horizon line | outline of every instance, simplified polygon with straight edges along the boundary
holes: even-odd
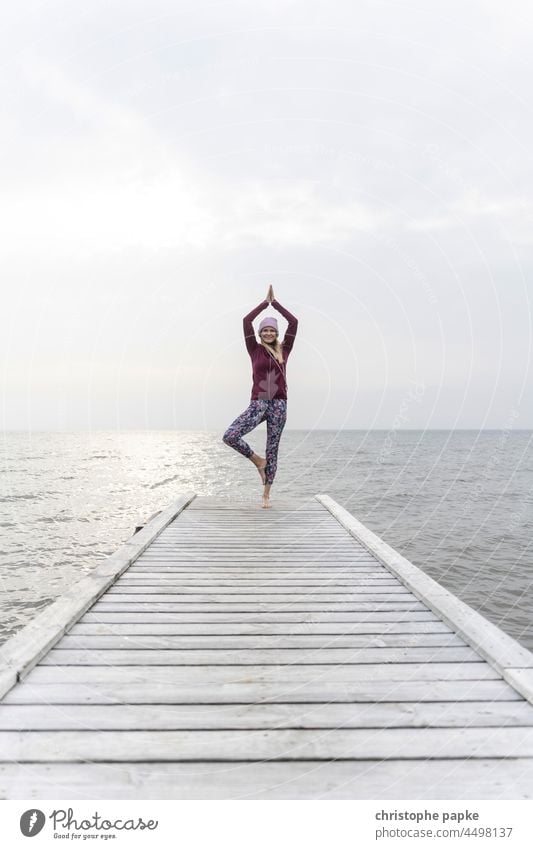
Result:
[[[506,432],[533,432],[533,428],[511,428],[504,426],[502,427],[480,428],[473,427],[467,428],[442,427],[434,428],[398,428],[394,427],[372,428],[284,428],[284,432],[305,432],[309,433],[320,432],[392,432],[396,433],[417,432]],[[139,427],[127,427],[119,428],[101,427],[91,428],[84,428],[63,429],[55,428],[37,428],[33,429],[23,428],[4,428],[1,433],[76,433],[85,432],[89,433],[100,432],[112,433],[133,432],[158,432],[162,431],[214,433],[223,432],[223,428],[186,428],[164,427],[143,428]]]

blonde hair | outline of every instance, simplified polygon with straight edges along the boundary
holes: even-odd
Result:
[[[276,336],[275,342],[270,344],[263,341],[260,335],[261,343],[276,359],[280,363],[284,363],[282,345],[279,341],[278,336]]]

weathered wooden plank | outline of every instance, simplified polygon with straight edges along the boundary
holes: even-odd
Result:
[[[275,547],[270,548],[266,547],[252,546],[240,549],[233,545],[210,548],[198,545],[187,548],[181,545],[177,545],[169,548],[163,548],[153,545],[144,555],[143,562],[150,562],[156,560],[170,561],[174,559],[183,560],[188,557],[191,561],[211,559],[216,562],[222,560],[232,559],[244,562],[251,558],[255,561],[274,564],[280,559],[290,562],[294,560],[307,560],[311,563],[324,560],[346,563],[352,563],[352,556],[348,550],[340,550],[336,547],[322,550],[315,546],[307,550],[300,546],[288,547],[282,549]]]
[[[326,570],[343,572],[354,570],[368,571],[372,570],[391,575],[384,565],[375,558],[351,557],[347,559],[338,560],[334,557],[322,558],[321,563],[315,563],[309,558],[305,558],[303,564],[295,563],[293,559],[287,560],[279,553],[275,559],[264,560],[259,564],[255,564],[251,567],[242,563],[239,558],[234,558],[234,563],[231,567],[226,564],[217,564],[208,557],[203,557],[203,566],[198,566],[195,560],[188,561],[176,550],[173,555],[165,557],[150,557],[155,563],[151,563],[148,553],[144,553],[133,566],[146,565],[163,565],[176,559],[178,562],[175,568],[185,568],[189,562],[191,568],[200,569],[208,568],[212,564],[212,568],[241,571],[252,568],[254,572],[262,570],[268,571],[273,570],[306,570],[320,572]],[[200,549],[197,555],[202,555]],[[309,565],[306,568],[306,561]]]
[[[503,680],[433,680],[429,688],[427,680],[395,680],[343,681],[325,679],[324,674],[307,681],[258,680],[249,673],[233,680],[215,681],[202,675],[198,678],[193,674],[181,680],[163,678],[159,668],[156,679],[138,675],[132,680],[116,680],[115,676],[102,680],[73,681],[40,683],[24,681],[5,696],[5,704],[140,704],[209,704],[289,702],[365,703],[384,702],[407,702],[522,701],[522,697]],[[198,671],[192,666],[188,671]]]
[[[275,534],[276,528],[286,528],[294,525],[300,528],[307,527],[311,528],[315,526],[322,530],[335,532],[335,528],[330,522],[331,517],[320,510],[311,512],[290,514],[290,508],[282,508],[281,503],[277,503],[276,509],[272,508],[267,515],[258,509],[261,505],[256,501],[248,510],[245,505],[237,505],[233,511],[213,512],[188,511],[187,519],[185,525],[190,528],[198,527],[199,522],[212,528],[234,526],[239,529],[241,528],[248,529],[253,526],[266,534]],[[172,530],[182,527],[177,523],[171,526]]]
[[[271,545],[293,544],[297,542],[310,546],[315,542],[323,545],[338,543],[359,551],[365,550],[363,546],[353,538],[345,533],[339,525],[335,523],[327,528],[316,527],[316,523],[311,522],[308,528],[298,522],[290,525],[277,524],[261,530],[262,542]],[[238,545],[243,545],[257,543],[257,538],[252,530],[247,524],[242,532],[233,523],[225,522],[217,526],[209,526],[202,524],[202,542],[204,538],[209,543],[215,543],[219,537],[223,542],[233,537]],[[161,545],[168,544],[176,540],[183,540],[193,543],[197,541],[198,523],[194,526],[188,525],[184,522],[172,527],[168,527],[158,538],[157,544]]]
[[[163,623],[159,621],[123,623],[86,621],[86,616],[69,630],[68,635],[79,637],[85,635],[189,635],[210,637],[219,635],[240,636],[308,636],[319,635],[322,639],[326,636],[347,635],[367,635],[371,637],[386,638],[390,635],[412,636],[416,639],[425,635],[430,636],[458,639],[447,625],[436,620],[425,621],[371,622],[303,622],[271,623],[245,622]]]
[[[339,551],[325,551],[316,547],[312,552],[301,558],[313,564],[314,554],[320,554],[321,564],[328,563],[333,567],[339,562],[343,568],[348,564],[355,566],[377,566],[383,569],[383,563],[371,554],[362,555],[358,553],[339,556]],[[176,544],[173,549],[164,555],[156,554],[152,551],[145,551],[142,556],[142,560],[171,560],[175,558],[180,561],[188,559],[182,556],[180,545]],[[279,563],[283,563],[286,559],[283,551],[277,551],[275,560],[271,563],[271,558],[267,559],[263,556],[263,564],[265,568],[271,565],[275,566]],[[211,556],[203,556],[202,548],[197,546],[192,559],[202,558],[209,561]],[[292,563],[297,552],[291,551],[287,553],[287,562]],[[252,550],[260,557],[262,553],[257,547]],[[239,556],[235,558],[237,564],[242,560]],[[230,551],[227,556],[232,556]]]
[[[284,530],[273,528],[271,534],[266,529],[251,525],[243,527],[232,524],[230,533],[227,527],[223,526],[211,530],[201,522],[197,527],[192,528],[188,536],[181,532],[171,537],[161,537],[161,543],[170,548],[180,546],[182,542],[192,549],[193,540],[197,542],[199,533],[209,541],[213,543],[219,539],[227,543],[233,541],[242,546],[253,548],[259,540],[262,546],[267,544],[271,547],[283,548],[285,543],[294,545],[295,541],[302,542],[312,550],[311,542],[316,541],[316,549],[323,551],[338,545],[344,545],[352,557],[369,560],[376,559],[380,562],[378,558],[363,545],[358,543],[340,527],[338,536],[318,537],[316,526],[310,525],[308,530],[302,532],[302,527],[298,526],[290,527]]]
[[[417,601],[354,601],[349,602],[331,601],[296,601],[291,598],[287,600],[280,599],[268,601],[257,598],[253,601],[246,601],[239,599],[234,601],[214,599],[203,602],[191,599],[186,601],[118,601],[114,598],[100,600],[90,608],[96,613],[106,611],[136,611],[140,613],[150,610],[155,611],[180,611],[192,613],[220,613],[232,611],[243,613],[285,611],[305,611],[309,613],[329,612],[333,613],[365,611],[406,610],[424,610],[426,606]]]
[[[307,555],[319,554],[328,555],[333,559],[339,554],[358,562],[379,562],[369,553],[350,542],[350,538],[343,530],[344,538],[335,540],[301,540],[296,532],[288,532],[286,538],[269,539],[262,531],[256,532],[255,537],[250,534],[249,539],[242,539],[243,535],[236,532],[226,536],[219,532],[211,539],[204,535],[203,531],[198,530],[188,538],[179,535],[170,540],[163,538],[144,553],[144,557],[156,553],[162,555],[186,552],[196,553],[200,550],[210,555],[217,552],[266,554],[270,557],[279,555],[301,553]],[[199,547],[198,535],[201,535],[202,543]],[[258,535],[262,539],[258,546]]]
[[[397,759],[533,757],[533,728],[525,727],[492,728],[490,735],[483,728],[429,728],[373,729],[371,734],[367,729],[300,729],[248,730],[235,734],[230,731],[79,731],[0,731],[0,749],[3,759],[21,762],[42,762],[88,760],[92,762],[137,761],[156,760],[161,762],[210,760],[215,761],[265,760]]]
[[[197,586],[184,584],[180,586],[162,583],[157,586],[136,585],[119,583],[107,591],[106,597],[118,596],[125,600],[133,596],[135,601],[139,596],[148,600],[167,600],[172,597],[217,595],[222,598],[228,596],[260,597],[273,595],[288,598],[302,596],[329,600],[363,598],[379,596],[379,600],[401,597],[414,598],[413,594],[400,585],[374,586],[354,585],[340,587],[336,584],[305,586],[281,587],[275,582],[265,584],[257,583],[247,587],[240,587],[230,583],[224,586],[206,584]]]
[[[262,587],[270,586],[291,588],[303,586],[307,589],[311,587],[356,587],[360,586],[369,587],[395,587],[400,585],[396,579],[385,575],[344,575],[334,576],[321,574],[312,576],[284,574],[257,576],[247,574],[233,575],[225,573],[221,575],[206,575],[201,572],[188,572],[184,574],[160,572],[132,572],[128,571],[127,578],[124,574],[115,585],[123,587],[191,587]]]
[[[443,680],[468,681],[496,679],[501,680],[499,675],[488,663],[471,661],[467,663],[459,662],[410,663],[402,662],[386,664],[372,663],[342,665],[328,664],[284,665],[256,664],[251,670],[240,665],[170,666],[96,666],[92,667],[40,665],[34,668],[28,681],[28,686],[43,683],[97,684],[126,682],[149,688],[165,682],[188,684],[198,683],[202,687],[217,686],[241,682],[259,686],[262,682],[272,682],[280,686],[285,684],[296,687],[316,679],[342,685],[365,681],[383,681],[391,684],[397,681],[434,681]]]
[[[354,566],[350,564],[344,567],[322,566],[315,567],[287,565],[278,564],[270,567],[262,566],[213,564],[209,561],[201,564],[191,565],[186,563],[170,565],[165,562],[149,565],[138,560],[128,570],[128,575],[144,574],[150,577],[156,575],[169,573],[173,576],[185,578],[190,575],[218,578],[232,577],[241,578],[273,579],[277,577],[291,579],[321,579],[334,580],[338,578],[350,578],[354,580],[383,578],[390,580],[395,578],[381,566]]]
[[[195,507],[195,513],[204,512],[206,516],[216,517],[217,513],[222,516],[229,511],[234,513],[237,517],[249,514],[257,520],[267,525],[275,521],[286,521],[304,516],[308,514],[314,516],[318,504],[312,495],[304,499],[291,497],[278,493],[271,505],[271,509],[266,513],[260,509],[258,511],[259,492],[255,497],[251,496],[247,498],[240,497],[239,493],[232,491],[231,496],[226,499],[222,496],[201,496]],[[281,508],[282,517],[273,518],[278,508]],[[197,517],[189,518],[190,522],[197,521]]]
[[[350,536],[340,532],[325,538],[319,538],[312,528],[308,534],[303,534],[294,529],[289,529],[285,532],[275,530],[271,536],[261,531],[261,549],[279,551],[286,549],[297,548],[305,551],[324,550],[343,550],[350,554],[362,554],[364,550],[354,542]],[[232,533],[226,535],[216,532],[211,535],[202,531],[202,549],[209,550],[218,550],[219,545],[228,548],[240,550],[257,550],[257,539],[250,531],[246,534],[242,534],[232,528]],[[171,550],[177,546],[193,550],[198,549],[198,531],[187,534],[180,532],[172,535],[162,534],[154,544],[153,548],[160,550]]]
[[[317,648],[301,649],[288,647],[263,649],[140,649],[130,648],[94,650],[52,649],[41,661],[39,666],[69,665],[86,667],[136,665],[143,667],[155,666],[210,665],[258,665],[331,664],[374,664],[423,663],[432,665],[438,663],[459,663],[467,665],[479,663],[480,657],[468,646],[451,647],[429,647],[425,648],[411,647],[345,648]]]
[[[146,588],[147,593],[154,589],[162,588],[167,592],[169,588],[176,587],[178,591],[190,591],[196,587],[209,592],[239,592],[269,589],[273,592],[283,591],[289,593],[324,591],[347,593],[356,592],[400,592],[414,596],[398,580],[380,575],[374,576],[366,574],[362,576],[345,575],[332,577],[327,575],[309,577],[273,574],[262,577],[248,574],[231,576],[211,574],[189,573],[183,577],[179,573],[154,572],[129,575],[120,579],[109,591],[114,592],[126,592],[128,587]],[[143,589],[135,589],[131,592],[140,593]]]
[[[249,515],[266,525],[275,521],[287,521],[299,519],[299,517],[309,515],[314,516],[319,505],[313,495],[303,499],[289,498],[285,495],[278,493],[268,513],[257,509],[259,493],[256,497],[243,498],[239,497],[239,493],[232,491],[231,497],[226,500],[224,496],[201,496],[195,507],[195,513],[204,511],[206,517],[216,517],[217,512],[223,516],[228,509],[234,513],[236,517],[243,516],[246,512],[246,519]],[[279,506],[283,506],[282,515],[274,520],[273,515]],[[189,514],[189,521],[196,522],[198,518]],[[212,503],[208,504],[209,498]]]
[[[195,501],[194,511],[188,510],[186,521],[190,526],[197,526],[199,521],[215,526],[221,523],[229,524],[234,522],[240,524],[253,523],[268,530],[280,525],[302,524],[306,522],[316,523],[321,527],[331,527],[331,516],[322,510],[314,495],[311,500],[309,508],[303,509],[296,509],[287,502],[281,500],[279,494],[268,513],[257,509],[258,504],[256,499],[251,500],[247,503],[239,499],[235,499],[231,511],[232,515],[226,510],[216,510],[202,509],[205,496],[200,496],[198,502]],[[175,522],[170,528],[180,524]]]
[[[188,554],[193,558],[199,555],[206,557],[216,556],[220,554],[227,558],[233,556],[240,560],[247,555],[260,558],[268,562],[271,557],[278,556],[282,559],[297,556],[310,559],[327,558],[334,560],[340,559],[356,562],[360,560],[366,561],[370,559],[368,555],[364,556],[350,546],[335,544],[325,546],[315,545],[269,545],[262,535],[261,545],[255,544],[242,545],[234,544],[206,546],[195,544],[186,545],[179,542],[172,544],[151,546],[149,551],[144,552],[144,558],[155,557],[162,559],[174,556],[181,557]]]
[[[269,603],[292,604],[296,602],[307,602],[324,604],[341,602],[345,603],[374,602],[382,603],[389,602],[410,604],[416,598],[410,593],[405,591],[397,592],[376,592],[371,589],[366,593],[362,587],[361,591],[336,593],[326,589],[322,592],[318,591],[306,592],[299,594],[283,592],[275,592],[270,589],[264,592],[223,592],[196,591],[173,594],[169,592],[150,593],[142,591],[138,593],[120,592],[107,592],[105,596],[99,599],[99,604],[146,603],[189,603],[195,604],[212,603],[245,603],[260,604]]]
[[[284,528],[280,527],[273,527],[269,530],[261,528],[261,546],[276,547],[293,546],[297,544],[312,549],[314,544],[321,547],[334,546],[344,547],[348,550],[365,554],[364,547],[350,536],[346,534],[337,525],[337,530],[321,535],[314,526],[310,525],[308,530],[304,530],[299,524]],[[202,525],[202,544],[205,538],[206,547],[212,546],[216,547],[218,540],[227,545],[234,540],[236,545],[242,547],[256,546],[258,529],[249,527],[242,530],[232,525],[228,530],[228,525],[210,529]],[[185,526],[167,531],[160,536],[155,544],[159,547],[168,547],[177,542],[187,544],[194,548],[197,542],[198,527],[187,530]]]
[[[288,515],[287,511],[279,511],[276,516],[271,512],[268,518],[265,514],[261,516],[254,512],[257,508],[247,512],[240,509],[236,510],[232,515],[228,513],[219,515],[206,513],[193,515],[190,510],[182,527],[197,528],[200,523],[207,528],[216,529],[220,527],[234,527],[238,532],[242,529],[249,532],[253,528],[267,535],[275,535],[277,528],[282,530],[296,526],[299,530],[309,528],[310,532],[314,528],[335,533],[335,526],[330,523],[330,517],[321,510],[319,505],[319,511],[313,514],[293,516]],[[169,527],[173,530],[180,530],[181,525],[177,523]]]
[[[362,547],[355,539],[344,536],[341,529],[334,519],[329,524],[322,524],[316,517],[306,521],[283,522],[277,521],[275,525],[271,525],[272,541],[283,539],[292,533],[302,539],[309,540],[311,533],[316,540],[340,539],[347,540],[355,547]],[[212,522],[205,518],[200,522],[191,522],[189,513],[183,520],[167,527],[163,539],[185,536],[193,537],[199,526],[205,529],[206,536],[213,538],[219,531],[222,536],[230,536],[239,525],[238,521],[232,522],[225,521],[217,522]],[[247,519],[245,523],[240,523],[243,533],[239,533],[239,540],[251,539],[251,522]],[[329,516],[328,512],[322,509],[316,516]],[[269,529],[264,525],[262,530],[266,537]]]
[[[329,512],[324,510],[317,502],[318,510],[312,515],[305,518],[301,516],[292,518],[287,515],[282,520],[278,515],[275,522],[269,524],[262,522],[261,526],[265,534],[271,534],[275,536],[278,532],[282,532],[288,528],[305,533],[303,528],[307,525],[315,529],[317,535],[323,534],[338,535],[341,530]],[[253,521],[248,515],[244,521],[239,519],[237,514],[232,521],[228,521],[227,517],[223,517],[219,522],[207,516],[201,517],[196,516],[192,517],[189,511],[184,517],[183,522],[179,521],[168,526],[164,535],[192,532],[198,528],[199,521],[204,528],[221,528],[227,533],[231,533],[234,526],[241,525],[244,529],[249,528]],[[358,543],[353,539],[354,544]]]
[[[0,705],[0,730],[7,730],[173,730],[311,728],[371,728],[456,727],[533,726],[533,707],[526,701],[476,702],[423,702],[334,704],[303,703],[180,705],[173,704],[75,705],[64,706],[44,705]]]
[[[274,624],[351,623],[367,623],[375,627],[381,624],[404,623],[439,622],[438,618],[431,611],[421,608],[413,610],[370,610],[341,612],[331,611],[326,613],[322,610],[295,612],[285,611],[267,612],[254,608],[252,612],[230,611],[221,613],[211,610],[207,612],[184,612],[154,611],[150,612],[94,610],[94,607],[78,621],[86,623],[184,623],[196,624],[203,623],[252,623],[258,626],[270,623]]]
[[[312,532],[334,535],[338,534],[339,528],[330,514],[318,504],[318,512],[305,516],[290,517],[288,514],[280,515],[269,521],[253,515],[243,515],[238,510],[234,516],[224,515],[220,517],[205,515],[193,515],[189,510],[183,522],[177,522],[168,526],[166,534],[178,534],[182,532],[194,531],[200,524],[208,530],[216,530],[220,528],[227,531],[236,527],[239,531],[243,529],[244,533],[250,533],[252,529],[260,529],[264,535],[275,538],[277,534],[285,532],[289,529],[294,529],[304,535],[308,530]]]
[[[180,519],[176,525],[167,529],[158,542],[165,545],[183,542],[191,544],[196,540],[200,529],[207,542],[213,544],[220,538],[224,543],[233,538],[239,545],[252,545],[260,539],[270,546],[292,544],[296,541],[308,546],[314,541],[321,547],[338,544],[346,546],[356,553],[369,557],[373,556],[366,547],[345,532],[333,518],[334,526],[322,527],[317,519],[286,524],[278,520],[275,524],[262,526],[249,518],[244,519],[244,524],[236,519],[229,517],[219,523],[210,523],[203,517],[193,524],[187,524],[187,516],[182,523]]]
[[[200,526],[207,536],[214,537],[219,533],[223,536],[234,535],[238,541],[249,541],[258,535],[272,543],[281,540],[297,538],[307,542],[313,539],[329,541],[342,541],[350,544],[359,551],[365,550],[365,546],[354,538],[342,534],[342,530],[331,514],[320,506],[320,513],[313,517],[301,518],[291,521],[283,520],[279,515],[270,523],[264,523],[255,520],[253,516],[226,516],[217,520],[212,520],[205,516],[196,516],[192,518],[189,510],[183,521],[179,520],[176,524],[168,526],[165,532],[164,540],[193,536]],[[328,516],[333,522],[325,524],[321,521],[321,516]]]
[[[287,515],[279,514],[270,521],[259,520],[254,514],[242,515],[238,512],[231,516],[211,517],[206,514],[194,516],[188,511],[183,523],[179,522],[168,527],[170,532],[178,533],[197,530],[200,525],[208,532],[216,533],[219,529],[223,532],[230,529],[238,536],[242,535],[246,536],[251,534],[255,531],[275,539],[277,533],[285,533],[292,530],[302,535],[317,533],[331,534],[335,535],[339,530],[334,520],[329,521],[332,517],[319,506],[319,512],[313,515],[296,517],[292,520]],[[327,517],[325,522],[322,520]]]
[[[244,564],[237,560],[232,564],[218,564],[207,558],[199,564],[195,561],[179,560],[175,564],[171,562],[173,558],[157,558],[155,562],[149,562],[143,555],[131,565],[130,569],[141,571],[153,571],[159,568],[171,568],[176,571],[194,571],[198,573],[209,572],[221,573],[225,571],[234,574],[243,573],[257,575],[261,573],[281,573],[322,575],[326,572],[329,576],[352,574],[367,573],[384,575],[390,578],[394,577],[383,565],[375,561],[348,561],[336,562],[332,560],[314,564],[288,562],[281,558],[258,564]]]
[[[196,535],[191,535],[190,539],[180,536],[169,539],[162,537],[145,553],[145,557],[152,553],[165,554],[180,551],[197,552],[199,548],[198,543],[198,532],[202,537],[201,550],[210,553],[226,549],[231,553],[235,550],[238,554],[249,552],[255,554],[292,554],[301,552],[306,555],[320,554],[325,556],[329,553],[332,558],[340,554],[348,558],[369,560],[373,559],[373,554],[354,544],[349,535],[345,534],[335,539],[330,539],[324,542],[314,541],[314,531],[310,533],[309,538],[296,541],[294,531],[288,531],[285,538],[277,536],[271,540],[262,530],[257,531],[247,539],[242,539],[242,534],[235,530],[232,536],[224,538],[217,534],[217,541],[207,539],[204,546],[203,531],[196,530]],[[260,545],[257,544],[260,536]]]
[[[276,511],[272,511],[268,514],[259,514],[256,502],[249,511],[239,504],[231,514],[226,511],[218,513],[204,511],[203,513],[188,511],[187,518],[184,526],[195,528],[199,522],[213,528],[224,526],[248,527],[252,526],[260,529],[265,533],[275,532],[276,527],[285,528],[295,525],[301,528],[305,526],[313,527],[315,525],[322,530],[335,530],[330,521],[330,516],[318,507],[318,511],[291,514],[289,508]],[[179,523],[170,526],[173,530],[180,527]]]
[[[319,542],[339,541],[360,551],[365,550],[365,546],[353,538],[344,534],[333,518],[333,524],[324,525],[320,524],[320,516],[288,523],[278,520],[268,525],[256,522],[251,518],[225,517],[219,521],[213,521],[201,516],[192,520],[190,512],[175,524],[167,527],[161,541],[166,542],[183,538],[193,540],[200,527],[205,533],[207,538],[212,540],[219,534],[223,537],[234,536],[238,542],[249,542],[254,539],[254,535],[261,534],[261,538],[272,544],[286,540],[293,541],[295,537],[307,543],[316,538]],[[329,515],[321,507],[322,515]]]
[[[261,543],[259,547],[256,539],[242,540],[237,532],[225,539],[218,536],[218,540],[205,539],[202,531],[202,538],[201,551],[209,554],[225,550],[229,552],[261,554],[286,554],[302,553],[307,555],[319,553],[325,555],[329,553],[331,557],[341,554],[354,559],[359,558],[368,559],[372,558],[369,554],[353,544],[349,536],[345,535],[334,540],[329,540],[325,542],[315,541],[311,537],[307,540],[294,540],[294,533],[288,533],[285,539],[278,537],[271,540],[265,534],[261,533]],[[191,536],[188,540],[182,536],[169,540],[162,537],[150,547],[150,551],[145,552],[145,556],[155,553],[161,554],[172,553],[178,551],[197,552],[199,548],[197,536]]]
[[[318,546],[324,546],[339,544],[350,548],[356,555],[373,556],[365,547],[348,535],[343,535],[341,529],[334,530],[321,534],[316,524],[312,522],[282,526],[262,527],[251,522],[244,526],[228,518],[227,522],[209,526],[202,521],[194,526],[175,528],[171,534],[166,534],[160,539],[161,544],[169,545],[182,540],[186,543],[192,543],[201,526],[203,536],[204,531],[208,542],[214,542],[215,538],[220,537],[223,541],[232,538],[240,545],[253,544],[260,537],[262,542],[271,546],[287,544],[293,544],[296,539],[309,547],[315,538]]]
[[[189,636],[169,635],[101,635],[89,636],[71,633],[63,638],[56,646],[54,651],[59,652],[64,650],[141,649],[177,649],[186,650],[195,649],[238,650],[261,649],[324,649],[329,648],[344,649],[390,647],[467,647],[462,639],[451,633],[421,634],[362,634],[354,635],[314,634],[263,636],[234,634],[224,636],[219,634]]]
[[[240,514],[247,508],[252,512],[256,512],[258,498],[251,496],[245,497],[239,496],[234,492],[226,499],[219,496],[202,496],[195,508],[200,511],[204,510],[207,512],[211,507],[215,511],[222,512],[227,510],[236,511]],[[275,509],[280,506],[284,507],[284,512],[287,510],[293,510],[297,514],[314,511],[316,503],[312,497],[296,498],[283,495],[278,495],[271,506],[269,513],[259,514],[265,516],[265,522]]]
[[[263,536],[259,546],[257,540],[244,544],[228,538],[227,542],[214,542],[210,545],[204,544],[202,534],[202,545],[198,545],[198,538],[195,542],[186,543],[178,540],[168,544],[156,544],[143,554],[143,558],[156,557],[163,560],[174,555],[181,557],[185,554],[200,555],[210,557],[219,554],[226,556],[233,556],[240,561],[240,555],[264,556],[265,565],[271,560],[284,559],[285,555],[292,558],[295,554],[311,558],[315,556],[326,557],[333,561],[340,557],[357,565],[363,563],[382,565],[368,554],[364,555],[349,546],[341,546],[337,543],[324,545],[318,543],[306,546],[294,543],[268,545]]]
[[[143,561],[143,565],[147,563],[158,567],[156,571],[160,571],[159,567],[180,567],[180,565],[187,565],[203,572],[204,568],[220,569],[234,569],[236,562],[235,558],[215,557],[207,558],[199,556],[193,560],[187,559],[180,560],[179,557],[170,557],[163,560]],[[284,559],[283,564],[289,568],[296,569],[306,567],[325,569],[329,568],[329,561],[317,559],[313,560],[300,558],[293,558],[292,560]],[[243,569],[249,569],[264,568],[264,561],[259,557],[255,558],[249,557],[240,557],[238,562]],[[350,567],[350,561],[337,560],[337,565]],[[280,561],[270,561],[282,566]]]
[[[335,589],[346,588],[353,591],[369,587],[375,592],[400,590],[408,593],[398,581],[380,576],[372,578],[367,577],[356,580],[346,578],[342,579],[325,577],[321,579],[284,578],[276,576],[262,579],[239,576],[227,579],[214,576],[207,578],[189,576],[184,579],[179,576],[158,575],[146,576],[129,575],[121,578],[108,592],[142,592],[142,587],[149,591],[163,591],[173,590],[177,592],[199,588],[211,592],[226,592],[230,589],[242,590],[272,588],[277,591],[281,589],[285,592],[307,592],[314,589]]]
[[[199,552],[195,555],[187,554],[177,551],[164,557],[160,555],[147,555],[143,558],[142,563],[158,564],[162,562],[166,564],[173,564],[186,563],[198,565],[204,563],[225,565],[234,564],[238,559],[235,555],[221,553],[209,555]],[[354,563],[352,558],[336,555],[333,562],[331,555],[305,556],[296,554],[279,556],[275,560],[269,555],[270,562],[290,564],[305,564],[311,566],[321,566],[325,569],[331,563],[337,566],[341,564],[348,566]],[[265,565],[265,554],[258,552],[254,554],[239,554],[238,563],[252,565],[256,564]]]
[[[260,592],[269,591],[277,593],[296,594],[320,591],[357,593],[362,587],[363,593],[373,592],[402,593],[415,597],[399,584],[379,578],[366,578],[361,581],[318,579],[306,581],[295,579],[274,578],[254,580],[246,577],[230,579],[213,577],[209,578],[200,578],[196,576],[183,577],[162,574],[151,576],[129,576],[127,580],[120,579],[111,591],[115,594],[133,593],[140,594],[144,591],[149,594],[154,593],[165,593],[180,594],[184,592],[231,593],[235,592],[253,594],[256,590]]]
[[[392,799],[434,799],[469,800],[473,799],[518,800],[533,798],[533,758],[512,759],[430,760],[344,761],[328,762],[322,761],[255,763],[233,763],[230,770],[226,763],[142,763],[120,762],[110,767],[106,764],[0,764],[0,797],[6,799],[99,799],[104,788],[108,799],[169,799],[173,800],[244,799],[339,799]]]

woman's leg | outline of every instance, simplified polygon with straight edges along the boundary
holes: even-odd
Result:
[[[224,443],[235,449],[246,457],[251,459],[254,453],[249,445],[242,438],[243,435],[248,433],[263,421],[266,410],[267,401],[263,400],[252,400],[248,408],[235,419],[225,432],[222,438]]]
[[[277,469],[277,461],[280,438],[286,422],[287,412],[287,403],[286,399],[274,399],[269,401],[269,405],[266,418],[267,422],[267,437],[266,456],[267,464],[265,470],[265,486],[263,498],[263,506],[268,506],[270,488],[274,480]]]

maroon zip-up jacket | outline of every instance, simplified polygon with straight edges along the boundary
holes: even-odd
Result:
[[[246,347],[251,357],[253,373],[253,383],[251,395],[251,400],[280,398],[287,400],[286,362],[294,343],[298,325],[298,320],[275,299],[270,304],[288,320],[288,326],[282,344],[284,362],[281,364],[267,351],[263,345],[257,342],[252,322],[262,310],[266,309],[269,305],[268,301],[263,301],[247,315],[243,318],[243,327]]]

